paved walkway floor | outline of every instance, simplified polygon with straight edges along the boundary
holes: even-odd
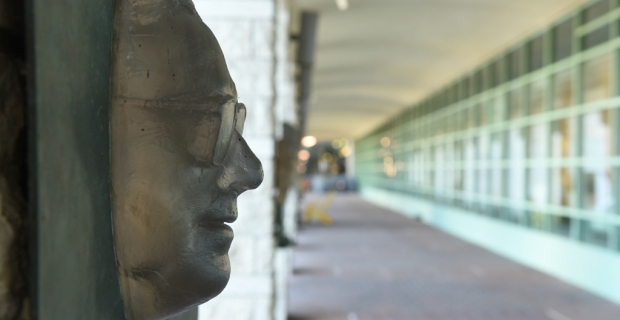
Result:
[[[373,205],[352,194],[342,194],[337,196],[328,211],[334,219],[332,227],[313,224],[302,227],[298,236],[294,259],[294,275],[290,281],[289,320],[331,319],[350,320],[391,319],[442,320],[620,320],[620,306],[544,274],[520,265],[411,219]]]

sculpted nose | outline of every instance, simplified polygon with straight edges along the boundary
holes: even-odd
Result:
[[[263,182],[263,172],[262,165],[260,161],[248,146],[246,142],[235,130],[226,156],[222,164],[223,170],[217,182],[219,188],[225,191],[234,191],[240,194],[244,191],[257,188]]]

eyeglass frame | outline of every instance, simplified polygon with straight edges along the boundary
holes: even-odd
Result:
[[[212,149],[213,158],[200,158],[199,160],[213,166],[217,166],[221,165],[228,151],[233,134],[232,130],[236,130],[240,136],[242,136],[247,112],[245,105],[234,100],[231,100],[219,105],[218,111],[207,111],[207,113],[217,114],[220,121],[217,139]],[[181,109],[185,109],[193,111],[203,109],[206,104],[176,102],[178,101],[154,100],[126,99],[122,99],[124,104],[128,104],[140,107],[150,108],[169,109],[171,105],[175,105]],[[204,152],[199,151],[195,154],[204,154]],[[226,119],[232,119],[227,122]],[[192,148],[188,145],[188,149]]]

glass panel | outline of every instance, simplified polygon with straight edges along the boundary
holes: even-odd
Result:
[[[463,183],[464,191],[468,194],[466,203],[469,208],[472,203],[471,195],[476,192],[476,183],[475,185],[476,177],[475,179],[476,143],[475,138],[469,138],[464,140],[464,152],[465,168],[464,172]]]
[[[443,117],[442,123],[443,122],[444,133],[447,134],[451,133],[454,129],[452,123],[453,119],[452,116],[448,115],[448,116]]]
[[[547,203],[548,199],[547,176],[548,171],[546,167],[543,163],[547,157],[547,132],[548,124],[546,123],[532,125],[530,128],[529,141],[529,156],[532,161],[532,164],[529,170],[529,193],[528,197],[530,201],[541,204]]]
[[[572,39],[573,19],[568,19],[556,26],[553,30],[553,52],[554,61],[558,61],[562,59],[566,58],[570,56],[572,52]]]
[[[463,190],[463,172],[462,168],[463,162],[463,141],[456,141],[454,148],[454,153],[456,163],[456,167],[454,171],[454,190]]]
[[[610,34],[609,25],[605,25],[593,31],[586,35],[582,39],[582,51],[596,46],[600,44],[604,43],[609,40]]]
[[[509,79],[511,80],[516,78],[522,75],[522,66],[523,52],[523,48],[519,48],[509,54],[508,59],[509,57]]]
[[[482,70],[477,71],[474,76],[475,86],[475,92],[476,94],[482,92],[483,90],[484,85],[483,72]]]
[[[459,88],[458,84],[454,84],[452,89],[453,99],[453,103],[456,103],[460,101],[459,92]]]
[[[445,157],[446,161],[445,172],[445,188],[449,190],[454,190],[454,170],[455,152],[454,143],[448,143],[445,147]]]
[[[477,106],[478,110],[477,115],[477,122],[479,126],[483,126],[487,124],[487,105],[485,104],[481,104]]]
[[[608,12],[610,7],[609,4],[609,0],[601,0],[592,4],[583,10],[582,17],[582,23],[584,24],[589,22],[603,15]]]
[[[446,90],[443,90],[438,96],[438,108],[435,109],[435,112],[436,111],[445,107],[448,103],[448,96]]]
[[[516,89],[508,93],[508,97],[507,114],[510,119],[515,119],[522,116],[524,114],[523,109],[522,97],[522,93],[521,89]]]
[[[436,195],[442,195],[445,190],[445,186],[444,184],[445,180],[444,169],[445,167],[444,150],[443,146],[438,146],[433,149],[435,150],[434,161],[435,181],[434,189]]]
[[[508,130],[508,156],[510,164],[508,170],[508,184],[507,182],[508,191],[507,195],[511,201],[518,203],[525,200],[525,182],[526,170],[524,161],[526,157],[526,143],[524,129],[520,128],[516,128]],[[524,212],[520,210],[510,210],[517,222],[524,218]]]
[[[499,58],[492,66],[492,71],[491,75],[492,81],[492,86],[495,86],[494,87],[503,83],[503,60]]]
[[[600,160],[611,156],[612,144],[612,135],[610,123],[610,110],[604,110],[587,114],[583,116],[583,156],[588,162],[583,166],[585,189],[585,195],[584,204],[585,208],[600,212],[605,212],[611,210],[614,202],[612,192],[610,169],[609,165],[601,164]],[[599,163],[593,162],[597,160]]]
[[[492,137],[490,148],[490,158],[491,170],[490,168],[491,176],[490,187],[489,194],[496,198],[500,198],[503,196],[502,175],[502,168],[500,165],[502,161],[502,133],[494,133]]]
[[[418,151],[414,149],[408,158],[408,165],[407,169],[408,173],[408,181],[415,187],[417,186],[418,182],[418,170],[419,164],[417,156]]]
[[[471,106],[468,115],[467,128],[470,129],[476,127],[478,123],[477,124],[478,116],[478,105],[476,105],[472,107]]]
[[[470,85],[469,76],[462,81],[461,88],[461,98],[464,99],[469,97],[470,95]]]
[[[552,171],[552,187],[551,202],[556,205],[566,206],[570,206],[575,203],[574,199],[573,190],[573,186],[574,184],[572,172],[569,168],[562,167],[564,168],[554,168]]]
[[[453,104],[453,103],[457,102],[458,97],[457,96],[457,88],[454,84],[453,86],[451,86],[448,92],[449,92],[449,104]]]
[[[496,99],[494,98],[492,98],[488,101],[486,111],[487,109],[487,123],[489,124],[491,124],[495,123],[496,119],[495,120],[496,115],[497,111],[496,113],[497,104],[495,103]]]
[[[551,127],[551,157],[556,159],[561,158],[569,158],[575,156],[574,142],[576,137],[576,121],[573,117],[552,122]],[[570,168],[558,167],[552,169],[551,203],[555,205],[568,206],[572,206],[576,205],[574,192],[573,172]]]
[[[433,136],[436,137],[437,137],[443,134],[443,120],[442,122],[440,118],[439,120],[433,122],[432,126],[433,128],[434,133]]]
[[[584,200],[584,207],[592,211],[596,215],[612,211],[615,205],[615,200],[613,194],[611,175],[611,167],[602,160],[612,155],[612,144],[614,139],[612,134],[610,116],[612,111],[608,110],[603,110],[583,115],[583,156],[587,161],[583,168],[583,181],[585,189]],[[594,221],[586,225],[586,241],[603,246],[607,244],[607,225],[602,222],[598,222]],[[601,70],[599,89],[588,88],[593,90],[592,95],[593,99],[603,99],[604,95],[605,87],[603,71]]]
[[[423,183],[423,163],[422,152],[418,149],[413,152],[412,158],[410,161],[410,165],[409,174],[410,172],[409,180],[413,182],[414,185],[420,187]]]
[[[583,85],[583,95],[585,103],[597,101],[609,98],[611,95],[611,62],[610,55],[603,55],[584,64]]]
[[[483,91],[484,91],[491,88],[492,86],[492,65],[490,65],[486,67],[482,73],[483,73],[483,78],[482,87]]]
[[[503,116],[502,109],[503,105],[501,100],[502,100],[500,96],[493,98],[489,101],[490,106],[489,107],[489,123],[493,123],[500,122],[503,120]]]
[[[467,124],[469,117],[469,111],[470,110],[466,109],[462,111],[461,110],[460,115],[457,120],[459,123],[459,130],[466,130],[467,128]]]
[[[529,48],[529,71],[539,70],[543,65],[544,54],[543,56],[544,39],[542,35],[530,41]]]
[[[430,152],[430,148],[423,148],[423,160],[424,158],[423,165],[424,163],[423,172],[423,187],[426,189],[431,189],[432,187],[432,152]]]
[[[575,206],[576,202],[576,196],[574,186],[574,172],[572,168],[564,167],[560,167],[551,169],[551,204],[559,206],[568,207]],[[565,217],[553,217],[554,225],[554,232],[565,235],[569,235],[570,220]]]
[[[530,84],[530,88],[529,92],[530,98],[529,110],[530,114],[537,114],[542,112],[544,108],[544,81],[537,81]]]
[[[467,96],[470,97],[473,95],[475,85],[474,81],[475,82],[474,76],[473,75],[466,78],[468,79],[467,84],[468,84],[467,89]]]
[[[484,163],[485,165],[479,166],[477,180],[477,193],[483,195],[487,195],[489,190],[488,186],[489,178],[488,179],[489,168],[486,166],[486,161],[490,160],[490,138],[488,133],[482,132],[478,138],[478,155],[477,155],[479,163]],[[484,211],[484,206],[480,209]]]
[[[572,106],[574,103],[573,87],[572,74],[571,70],[567,70],[554,75],[554,109],[566,108]]]

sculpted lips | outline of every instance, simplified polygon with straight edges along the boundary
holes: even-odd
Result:
[[[236,195],[223,195],[214,201],[199,214],[196,217],[195,223],[199,228],[203,243],[209,246],[211,251],[219,255],[226,255],[234,237],[233,229],[227,224],[234,222],[237,218]]]
[[[219,197],[208,206],[204,212],[198,216],[198,224],[204,227],[222,226],[228,223],[232,223],[236,220],[238,216],[236,200],[236,195],[227,195]]]

